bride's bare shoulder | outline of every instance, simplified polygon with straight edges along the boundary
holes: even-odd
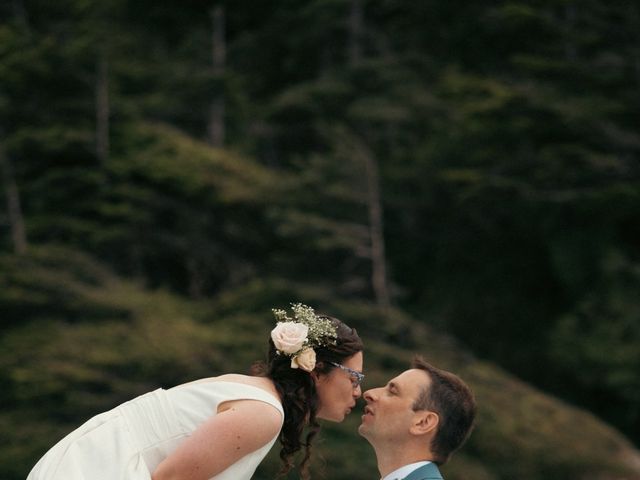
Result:
[[[198,380],[191,383],[216,382],[226,382],[242,384],[252,386],[266,391],[279,398],[279,395],[272,380],[266,377],[253,376],[240,374],[231,373],[214,377],[210,377]]]
[[[255,377],[247,375],[240,374],[234,373],[229,373],[210,378],[213,381],[221,381],[237,383],[242,383],[251,385],[255,385],[255,379],[259,379],[261,377]]]

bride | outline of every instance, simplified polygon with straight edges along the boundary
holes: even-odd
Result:
[[[252,375],[229,374],[202,379],[165,390],[159,388],[94,417],[65,437],[49,450],[32,469],[26,480],[183,480],[240,480],[249,479],[277,439],[281,443],[282,474],[293,469],[293,455],[304,447],[304,455],[299,467],[302,478],[307,479],[312,440],[319,430],[318,419],[341,422],[354,406],[361,393],[363,345],[356,331],[337,319],[316,314],[313,309],[302,304],[292,304],[292,317],[284,310],[273,310],[278,323],[270,333],[268,361],[256,366]],[[305,440],[302,433],[306,426],[308,430]]]

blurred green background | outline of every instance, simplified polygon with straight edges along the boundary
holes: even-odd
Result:
[[[0,5],[0,479],[19,480],[54,442],[89,417],[147,390],[230,371],[244,372],[266,352],[266,339],[274,321],[269,309],[300,300],[356,326],[366,342],[366,387],[376,386],[405,368],[414,351],[469,380],[480,402],[478,426],[470,441],[443,470],[448,480],[640,479],[640,460],[640,48],[640,7],[637,3],[588,0],[490,1],[325,0],[235,1],[11,0]],[[314,478],[377,479],[373,450],[355,433],[360,415],[354,414],[343,425],[327,424],[316,447]],[[276,448],[255,477],[273,479],[278,466]]]

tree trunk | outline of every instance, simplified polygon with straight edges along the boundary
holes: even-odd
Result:
[[[24,0],[13,0],[12,5],[13,5],[14,17],[19,25],[26,29],[30,33],[29,21],[24,3]]]
[[[215,147],[223,147],[225,139],[225,125],[224,121],[225,111],[225,103],[224,92],[222,91],[223,77],[225,72],[226,56],[225,25],[225,15],[223,6],[219,5],[214,7],[211,13],[212,21],[212,52],[213,74],[219,82],[219,90],[214,93],[214,97],[211,102],[209,110],[208,140],[211,145]]]
[[[639,9],[635,4],[631,3],[629,6],[628,17],[635,33],[633,46],[632,47],[632,56],[633,68],[635,73],[635,77],[638,88],[640,88],[640,14]]]
[[[27,249],[27,242],[24,218],[22,212],[19,193],[12,166],[11,161],[5,153],[2,145],[0,143],[0,170],[4,179],[4,186],[6,194],[8,216],[11,234],[14,250],[16,254],[24,254]],[[1,131],[0,133],[0,142],[1,140]]]
[[[575,42],[571,37],[575,28],[577,14],[575,4],[566,4],[564,12],[565,42],[564,49],[567,60],[574,63],[578,57],[578,51]]]
[[[360,141],[356,138],[358,151],[364,162],[367,191],[367,201],[370,238],[372,271],[371,282],[377,304],[384,311],[388,310],[391,303],[389,290],[387,282],[387,274],[383,222],[383,213],[381,196],[379,186],[379,175],[377,161],[373,153],[366,144],[365,138]],[[362,0],[351,0],[351,7],[349,23],[349,61],[351,66],[357,66],[362,58],[362,45],[364,26],[364,17]]]
[[[391,301],[387,282],[385,246],[383,224],[383,212],[381,196],[379,186],[379,174],[377,162],[370,150],[365,146],[362,150],[362,157],[365,164],[367,187],[367,202],[369,218],[370,239],[371,245],[372,277],[372,285],[378,306],[385,311],[389,309]]]
[[[352,66],[357,66],[360,62],[362,58],[362,49],[363,27],[364,23],[363,18],[362,0],[351,0],[351,6],[349,22],[349,64]]]
[[[109,139],[109,119],[110,115],[109,102],[109,94],[108,61],[105,53],[101,51],[97,63],[96,88],[96,156],[100,164],[104,166],[108,159],[110,146]]]

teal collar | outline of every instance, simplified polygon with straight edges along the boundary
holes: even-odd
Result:
[[[430,463],[415,470],[410,474],[402,480],[444,480],[436,464]]]

